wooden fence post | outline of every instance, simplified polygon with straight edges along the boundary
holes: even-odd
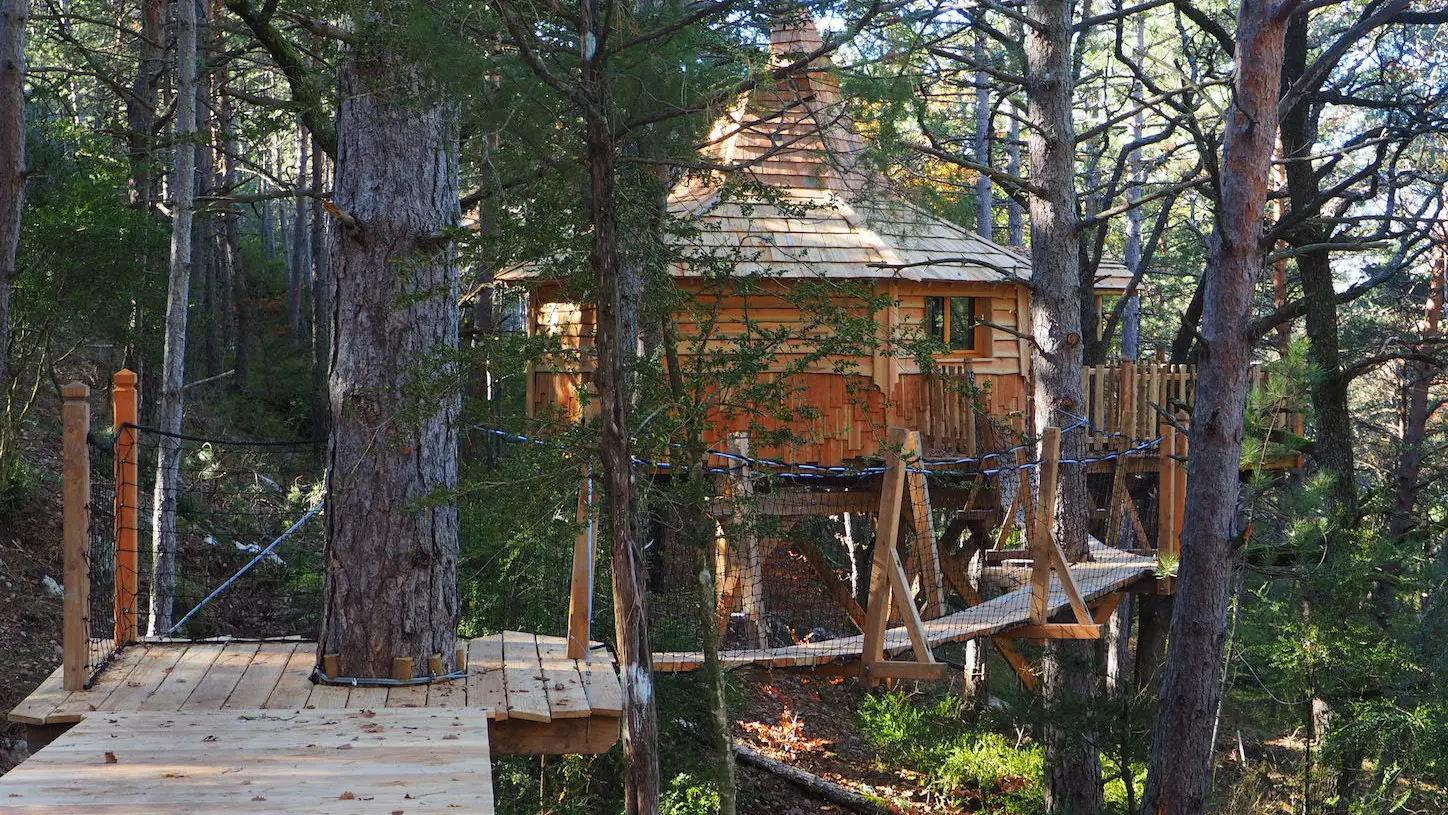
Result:
[[[138,612],[136,602],[139,568],[139,469],[137,435],[138,408],[137,375],[128,369],[123,369],[114,375],[112,392],[115,466],[114,474],[115,572],[114,643],[117,648],[137,639]]]
[[[79,691],[85,688],[90,634],[88,620],[90,570],[88,546],[89,532],[90,470],[87,436],[90,421],[89,388],[77,381],[63,386],[63,557],[63,686],[66,691]]]
[[[1040,499],[1035,509],[1035,525],[1028,544],[1032,559],[1030,618],[1031,624],[1042,625],[1046,623],[1049,607],[1049,585],[1052,562],[1051,551],[1051,531],[1054,524],[1060,450],[1060,429],[1055,427],[1046,427],[1042,439],[1042,462],[1040,472]]]
[[[583,526],[575,537],[570,590],[567,641],[567,659],[586,659],[589,649],[596,553],[594,520],[592,515],[593,493],[593,482],[590,474],[585,473],[585,477],[580,487],[575,520]]]

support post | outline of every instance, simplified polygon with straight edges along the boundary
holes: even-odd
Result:
[[[862,647],[862,666],[867,670],[873,665],[884,661],[884,641],[889,615],[892,589],[890,575],[892,557],[898,558],[896,550],[905,478],[904,468],[897,465],[898,459],[893,459],[882,476],[880,509],[877,518],[877,528],[870,579],[867,614]],[[902,428],[890,428],[886,443],[893,447],[904,446],[906,431]],[[867,677],[867,684],[873,684]]]
[[[1180,555],[1180,542],[1184,521],[1187,486],[1187,468],[1186,461],[1189,451],[1189,432],[1176,432],[1175,456],[1172,460],[1173,494],[1174,499],[1172,531],[1170,537],[1170,552],[1174,555]],[[1182,412],[1178,414],[1178,422],[1185,428],[1189,425],[1190,419]]]
[[[139,462],[136,425],[139,417],[138,408],[137,375],[126,368],[114,374],[112,395],[115,467],[114,482],[114,511],[116,559],[114,600],[114,646],[119,647],[137,639],[138,617],[136,600],[139,569]]]
[[[1036,507],[1034,528],[1029,544],[1032,560],[1030,622],[1036,625],[1045,625],[1049,609],[1049,585],[1052,560],[1052,527],[1054,523],[1060,451],[1060,430],[1055,427],[1047,427],[1042,438],[1042,463],[1040,471],[1040,500]]]
[[[1164,422],[1159,425],[1161,440],[1158,447],[1158,517],[1156,549],[1164,554],[1173,552],[1176,523],[1175,515],[1176,501],[1175,493],[1176,481],[1173,471],[1177,444],[1177,429],[1170,424]]]
[[[582,527],[575,538],[571,576],[566,656],[570,659],[586,659],[590,640],[593,589],[595,576],[595,530],[591,507],[593,502],[593,483],[590,475],[586,473],[579,491],[576,515],[576,520]]]
[[[879,680],[869,672],[874,666],[885,661],[885,638],[892,602],[899,611],[918,661],[922,663],[931,663],[935,661],[924,632],[923,623],[915,606],[898,552],[899,530],[906,489],[906,462],[903,452],[908,449],[912,434],[907,429],[891,427],[887,439],[890,449],[890,461],[882,478],[880,511],[877,516],[877,529],[862,650],[862,667],[867,676],[867,684],[873,685]]]
[[[88,550],[90,479],[89,451],[86,438],[90,423],[89,388],[77,381],[62,387],[63,455],[63,686],[66,691],[79,691],[85,688],[89,637],[89,554]]]
[[[915,547],[911,559],[918,564],[926,606],[925,616],[933,619],[943,615],[944,609],[944,587],[927,483],[925,475],[920,472],[910,472],[907,465],[906,470],[907,497],[911,506],[910,520],[916,536]],[[920,433],[910,430],[901,456],[907,462],[915,459],[919,454],[921,447]]]

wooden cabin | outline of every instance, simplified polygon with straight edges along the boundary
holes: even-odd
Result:
[[[689,234],[670,238],[689,261],[672,267],[675,284],[693,297],[674,317],[681,355],[707,354],[781,337],[766,368],[772,376],[786,378],[794,419],[777,418],[778,410],[720,409],[709,441],[722,446],[726,434],[788,424],[798,442],[754,451],[791,461],[833,465],[879,453],[888,426],[920,429],[927,452],[959,455],[998,449],[1012,426],[1022,431],[1029,423],[1031,269],[1025,249],[1000,245],[905,199],[864,162],[864,144],[850,123],[830,61],[820,57],[799,75],[754,89],[717,123],[703,157],[711,163],[738,169],[687,179],[672,189],[668,209],[693,227]],[[591,380],[592,306],[574,302],[560,282],[544,278],[534,265],[500,273],[500,280],[526,283],[531,288],[528,331],[555,337],[564,350],[532,364],[526,383],[529,415],[579,416],[580,394]],[[820,35],[812,24],[773,31],[771,49],[777,64],[789,64],[821,47]],[[845,353],[820,354],[846,316],[874,317],[874,348],[855,343]],[[1113,263],[1095,283],[1098,299],[1121,293],[1128,279],[1125,268]],[[934,371],[923,371],[914,352],[924,337],[934,341]],[[974,412],[965,382],[972,383],[993,425]]]

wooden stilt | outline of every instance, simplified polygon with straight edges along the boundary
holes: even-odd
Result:
[[[862,647],[862,664],[866,669],[885,660],[884,643],[891,605],[899,607],[911,631],[912,643],[922,663],[933,661],[927,643],[914,643],[916,631],[922,628],[905,580],[897,552],[902,505],[905,494],[905,464],[895,452],[902,450],[907,443],[908,431],[902,428],[889,428],[888,442],[892,454],[881,484],[876,540],[871,572],[870,589]],[[876,684],[878,680],[867,677],[867,684]],[[897,599],[891,598],[895,593],[903,596]]]

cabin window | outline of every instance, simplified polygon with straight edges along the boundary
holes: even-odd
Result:
[[[984,321],[984,310],[988,305],[988,299],[975,297],[941,297],[926,297],[926,315],[925,322],[928,336],[942,344],[952,353],[981,354],[988,350]]]

